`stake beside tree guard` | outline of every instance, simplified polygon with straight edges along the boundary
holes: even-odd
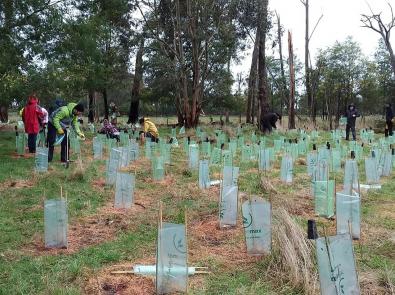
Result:
[[[68,243],[67,242],[68,220],[67,211],[67,200],[62,199],[58,200],[46,200],[44,204],[44,221],[45,243],[45,248],[67,248]]]
[[[360,197],[358,193],[354,192],[353,191],[353,195],[348,195],[341,193],[336,193],[336,220],[337,234],[350,233],[353,239],[360,239]]]
[[[174,292],[187,292],[188,281],[187,246],[187,240],[186,225],[162,222],[162,205],[160,205],[158,224],[157,252],[156,259],[156,294],[166,294]],[[185,224],[186,222],[186,215],[185,217]]]
[[[324,295],[338,295],[343,294],[356,295],[360,294],[358,279],[356,269],[353,250],[352,241],[349,234],[345,234],[328,237],[323,237],[316,239],[316,253],[317,257],[321,294]]]
[[[261,198],[253,196],[248,200],[243,203],[242,207],[243,223],[243,227],[244,227],[247,252],[248,255],[258,256],[268,254],[270,254],[272,241],[271,228],[272,225],[271,220],[272,215],[271,212],[271,204]]]

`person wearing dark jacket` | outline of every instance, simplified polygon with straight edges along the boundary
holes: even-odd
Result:
[[[42,120],[44,115],[41,108],[38,104],[38,99],[34,93],[30,96],[29,96],[27,105],[23,108],[22,113],[22,117],[25,127],[25,131],[28,135],[28,143],[29,153],[36,153],[36,143],[37,135],[40,129],[40,120]]]
[[[352,102],[348,107],[346,114],[347,119],[346,130],[346,140],[349,140],[349,136],[350,130],[351,130],[354,142],[356,139],[356,133],[355,129],[356,119],[358,117],[360,117],[360,115],[355,106]]]
[[[385,107],[386,117],[386,123],[388,131],[388,135],[391,136],[393,135],[393,125],[392,120],[394,116],[393,114],[392,105],[389,103],[387,103]]]
[[[271,113],[264,114],[261,119],[261,128],[262,132],[266,133],[270,133],[272,132],[272,128],[276,129],[276,123],[279,119],[281,122],[281,115],[275,112],[269,112]]]

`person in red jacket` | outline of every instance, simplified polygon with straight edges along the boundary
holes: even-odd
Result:
[[[31,96],[29,96],[27,105],[24,108],[22,112],[22,117],[25,127],[25,131],[28,135],[28,143],[29,153],[36,153],[36,143],[37,135],[40,129],[40,121],[43,117],[43,113],[38,103],[39,101],[34,92]]]

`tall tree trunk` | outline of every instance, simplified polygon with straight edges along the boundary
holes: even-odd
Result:
[[[288,42],[289,60],[290,82],[290,93],[288,111],[288,129],[295,129],[295,83],[294,70],[293,49],[292,36],[290,32],[288,30]]]
[[[8,107],[4,105],[0,105],[0,122],[6,123],[7,121],[8,123]]]
[[[257,66],[259,47],[259,30],[257,30],[256,35],[253,52],[248,83],[248,93],[247,106],[246,119],[246,123],[252,123],[252,119],[254,110],[253,106],[254,104],[254,97],[256,92],[257,70]]]
[[[135,123],[137,123],[139,114],[139,102],[141,85],[143,73],[143,65],[144,43],[144,38],[142,38],[139,45],[139,48],[136,55],[135,70],[131,95],[131,99],[129,113],[128,124]]]
[[[90,123],[94,123],[95,121],[95,102],[94,95],[95,97],[95,92],[93,89],[89,89],[88,96],[89,100],[88,107],[88,122]]]
[[[280,70],[281,72],[281,86],[280,91],[281,95],[280,104],[280,111],[282,115],[282,113],[284,102],[284,100],[288,101],[287,89],[286,82],[284,67],[284,64],[282,50],[282,33],[281,26],[280,17],[276,12],[277,18],[277,26],[278,24],[277,31],[277,36],[279,47]]]
[[[108,101],[107,93],[107,89],[105,87],[102,91],[104,107],[104,118],[108,120],[109,116]]]
[[[305,0],[304,4],[305,6],[305,58],[305,86],[307,98],[307,105],[311,112],[312,102],[311,84],[310,77],[309,56],[309,0]]]
[[[269,112],[268,94],[267,85],[267,74],[266,70],[265,49],[265,44],[267,28],[268,3],[268,0],[263,0],[260,3],[258,19],[259,43],[258,68],[259,83],[258,90],[258,98],[260,105],[260,117],[261,117]],[[261,127],[261,124],[257,124]]]

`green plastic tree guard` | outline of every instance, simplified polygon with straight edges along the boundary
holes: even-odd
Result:
[[[360,239],[360,197],[355,191],[353,195],[348,195],[341,193],[336,193],[336,218],[337,234],[351,233],[351,236],[355,239]]]
[[[271,204],[261,198],[257,197],[253,197],[249,200],[245,201],[242,205],[243,224],[245,235],[247,254],[254,256],[258,256],[266,254],[270,254],[271,250],[272,239],[271,228],[272,224],[271,223]]]
[[[334,236],[317,238],[316,243],[316,252],[318,264],[319,277],[320,283],[321,295],[359,295],[360,293],[358,280],[355,263],[352,242],[349,234],[343,234]]]
[[[379,182],[379,177],[377,165],[377,161],[376,157],[370,157],[365,159],[365,165],[366,183],[369,184],[378,184]]]
[[[157,181],[160,181],[164,179],[165,175],[165,170],[164,161],[163,157],[159,156],[157,156],[152,159],[152,167],[153,179]]]
[[[93,151],[94,159],[99,160],[101,160],[103,156],[103,144],[100,138],[98,137],[94,137],[93,140]]]
[[[231,226],[235,226],[237,222],[238,206],[238,186],[233,185],[227,186],[222,185],[221,187],[220,196],[219,213],[220,227]]]
[[[316,152],[314,151],[307,153],[307,171],[309,176],[313,176],[315,169],[315,168],[317,164],[318,156]]]
[[[239,171],[239,167],[225,166],[223,168],[223,185],[226,186],[233,186],[231,185],[237,186],[238,182]]]
[[[48,148],[41,147],[37,147],[36,149],[35,160],[35,171],[40,172],[47,172],[48,170]]]
[[[293,161],[291,156],[287,155],[286,155],[284,156],[283,156],[281,164],[280,179],[284,182],[288,183],[292,183],[293,177]]]
[[[44,203],[44,223],[45,245],[46,248],[67,248],[68,244],[67,239],[68,223],[67,208],[67,204],[65,200],[56,200],[46,200]]]
[[[116,180],[116,174],[120,166],[121,151],[118,149],[113,148],[110,153],[110,157],[108,161],[107,160],[107,165],[106,184],[109,185],[114,185]]]
[[[128,173],[124,173],[118,172],[116,176],[116,187],[114,207],[118,209],[128,209],[132,207],[133,203],[134,195],[135,179],[134,175]]]
[[[271,158],[270,149],[266,148],[268,149],[263,149],[259,151],[259,156],[258,167],[260,171],[269,171],[271,168]]]
[[[345,164],[344,181],[343,193],[347,195],[351,195],[353,188],[358,188],[359,179],[357,162],[354,160],[348,159]]]
[[[315,213],[322,217],[331,218],[334,214],[334,208],[335,186],[335,180],[330,180],[328,181],[315,181],[313,185],[314,196],[315,200]]]
[[[199,146],[195,144],[189,146],[189,160],[188,165],[189,169],[193,170],[197,170],[199,166]]]
[[[156,294],[166,294],[178,292],[186,293],[187,289],[188,279],[187,252],[187,242],[185,225],[164,222],[161,228],[158,229],[157,250],[156,261]]]
[[[209,167],[209,161],[207,160],[200,160],[199,163],[199,188],[202,189],[206,189],[210,187]]]
[[[216,165],[221,163],[221,150],[219,148],[215,147],[214,147],[211,154],[210,160],[210,164],[212,164]]]

